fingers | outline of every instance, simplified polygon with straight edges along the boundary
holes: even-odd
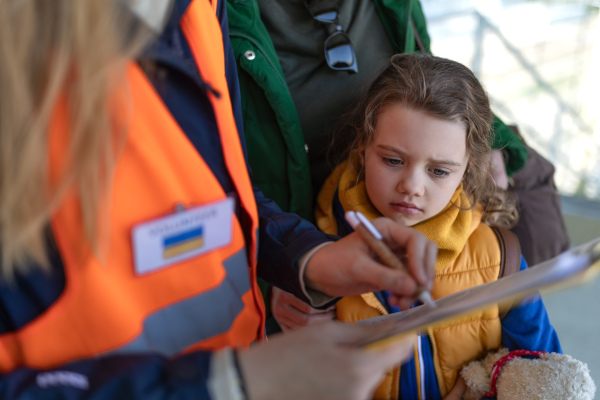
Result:
[[[323,321],[335,319],[335,305],[325,310],[319,310],[311,307],[307,304],[293,295],[277,288],[273,287],[271,303],[271,312],[283,331],[287,332],[303,326],[310,325]]]
[[[335,309],[335,306],[332,306],[325,310],[320,310],[312,307],[292,294],[275,287],[272,287],[272,306],[277,304],[281,304],[291,308],[294,308],[303,313],[308,314],[317,314],[321,313]]]
[[[389,247],[394,250],[403,250],[408,265],[407,266],[412,276],[420,284],[430,288],[435,271],[435,263],[437,259],[437,247],[434,242],[430,241],[421,233],[413,229],[401,226],[386,218],[379,218],[373,221],[373,222],[381,232]]]
[[[372,354],[372,357],[376,359],[378,364],[382,366],[385,370],[389,369],[410,359],[413,355],[413,349],[415,344],[414,337],[410,336],[391,340],[390,342],[380,348],[369,350]]]
[[[365,342],[374,337],[386,334],[391,334],[396,327],[396,322],[392,321],[385,321],[375,325],[358,324],[336,321],[321,323],[311,328],[312,329],[318,330],[319,334],[325,336],[328,342],[345,345],[352,345]]]
[[[495,183],[497,187],[507,190],[509,185],[509,180],[508,176],[506,172],[506,167],[501,149],[492,149],[492,164],[491,173]]]
[[[357,232],[351,234],[328,246],[323,247],[313,255],[304,271],[304,279],[308,286],[331,296],[345,296],[361,294],[366,292],[380,290],[388,290],[400,297],[415,297],[418,284],[430,288],[432,284],[437,256],[437,247],[422,234],[413,229],[401,226],[386,218],[380,218],[373,221],[381,232],[387,245],[398,255],[404,254],[409,259],[406,263],[408,267],[405,271],[396,270],[382,264],[376,257],[368,245]]]
[[[397,306],[402,310],[406,310],[410,308],[417,302],[418,298],[414,297],[406,297],[395,295],[392,294],[389,298],[390,305],[391,304]]]
[[[426,248],[425,261],[425,265],[428,282],[423,284],[431,291],[433,284],[433,280],[435,276],[436,265],[438,252],[438,248],[436,244],[432,241],[428,241]]]
[[[466,391],[467,387],[463,377],[459,373],[459,377],[457,380],[453,389],[445,396],[443,400],[458,400],[462,399],[463,395]]]
[[[335,311],[330,311],[317,314],[305,314],[292,308],[288,308],[283,312],[277,313],[273,311],[273,315],[284,332],[287,332],[304,326],[308,326],[323,321],[333,320],[335,317]]]
[[[351,345],[359,341],[363,341],[385,327],[364,326],[330,321],[310,327],[303,328],[288,334],[274,335],[268,343],[259,344],[239,353],[240,364],[246,379],[247,390],[250,398],[299,400],[304,399],[361,400],[372,398],[374,390],[387,370],[392,366],[399,364],[412,354],[412,340],[395,341],[379,349],[370,349]]]
[[[370,258],[367,258],[357,263],[357,267],[353,271],[352,279],[364,282],[369,287],[366,287],[367,291],[388,290],[395,294],[402,296],[410,296],[416,293],[417,284],[410,274],[404,272],[391,269],[387,267],[382,268],[380,263]]]
[[[370,364],[372,369],[379,369],[383,372],[396,365],[398,365],[412,357],[414,344],[414,335],[405,337],[392,338],[380,347],[368,348],[362,348],[363,363]],[[369,339],[387,332],[391,333],[396,324],[392,322],[387,324],[380,324],[376,326],[359,325],[351,324],[335,324],[323,325],[328,331],[328,337],[336,344],[341,344],[350,345],[366,341]]]

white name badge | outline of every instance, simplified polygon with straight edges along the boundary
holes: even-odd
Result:
[[[132,236],[135,272],[139,275],[155,271],[165,267],[194,257],[229,244],[232,239],[232,223],[235,201],[230,197],[210,204],[182,210],[158,219],[137,225],[132,230]]]

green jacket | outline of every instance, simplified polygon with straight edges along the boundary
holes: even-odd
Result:
[[[283,210],[296,213],[309,220],[314,220],[310,171],[301,125],[274,47],[269,35],[261,20],[257,0],[227,0],[230,36],[238,67],[244,124],[249,161],[253,174],[253,183],[259,187],[267,197],[273,199]],[[372,0],[396,52],[413,52],[418,50],[412,28],[409,24],[410,14],[424,46],[430,53],[430,41],[422,8],[419,0]],[[496,135],[494,148],[504,148],[509,154],[507,170],[510,175],[522,167],[526,158],[526,149],[507,126],[496,118],[494,124]]]

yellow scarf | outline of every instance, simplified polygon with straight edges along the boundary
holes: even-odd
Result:
[[[454,261],[463,249],[469,236],[478,227],[482,214],[482,210],[480,206],[472,208],[461,183],[453,195],[448,205],[439,213],[433,217],[414,225],[413,228],[421,232],[438,246],[438,258],[436,264],[436,270],[440,269]],[[315,213],[317,224],[322,231],[337,235],[337,225],[332,208],[333,195],[337,194],[345,211],[360,211],[371,220],[381,216],[381,214],[374,206],[368,198],[364,180],[358,180],[358,172],[361,164],[358,155],[354,153],[349,159],[337,166],[325,183],[318,197]]]

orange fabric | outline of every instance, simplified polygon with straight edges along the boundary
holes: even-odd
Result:
[[[214,108],[220,132],[222,146],[225,153],[225,160],[228,170],[238,172],[230,175],[239,194],[242,206],[249,214],[251,218],[251,242],[248,246],[253,269],[255,270],[257,257],[258,212],[245,158],[237,132],[237,128],[233,114],[225,72],[225,66],[224,52],[221,39],[215,41],[215,31],[221,32],[217,18],[205,18],[208,12],[206,3],[200,0],[196,0],[191,3],[181,21],[181,27],[187,39],[202,78],[221,94],[221,98],[217,99],[213,93],[209,93],[209,97]],[[258,284],[253,280],[253,289],[256,294],[256,306],[264,310],[264,305]],[[215,56],[213,62],[207,62],[207,53]],[[216,11],[218,0],[212,0],[214,11]],[[214,12],[208,15],[214,16]],[[264,326],[262,333],[264,337]]]
[[[89,357],[119,348],[135,338],[142,331],[144,319],[155,311],[219,286],[226,274],[222,262],[248,245],[251,289],[242,296],[244,307],[228,332],[188,348],[214,349],[226,346],[248,345],[264,336],[264,308],[256,280],[256,239],[258,219],[255,201],[232,112],[225,77],[220,26],[207,0],[194,0],[182,21],[182,25],[193,49],[204,48],[203,57],[196,59],[203,78],[222,94],[221,99],[212,98],[228,169],[239,194],[241,203],[250,219],[251,243],[245,243],[244,233],[237,219],[233,217],[232,242],[228,245],[199,256],[141,276],[134,274],[131,231],[136,224],[170,214],[177,203],[188,205],[201,205],[225,198],[225,194],[213,174],[172,117],[140,69],[133,63],[128,67],[127,76],[130,86],[133,111],[126,143],[115,168],[110,203],[105,207],[109,212],[109,239],[102,249],[102,260],[82,251],[82,230],[79,203],[74,191],[70,191],[52,219],[52,227],[65,267],[66,285],[63,293],[48,311],[17,332],[0,336],[0,371],[6,372],[22,365],[37,368],[50,368],[76,359]],[[64,98],[57,106],[52,120],[49,140],[50,182],[59,176],[68,142],[68,112]]]

